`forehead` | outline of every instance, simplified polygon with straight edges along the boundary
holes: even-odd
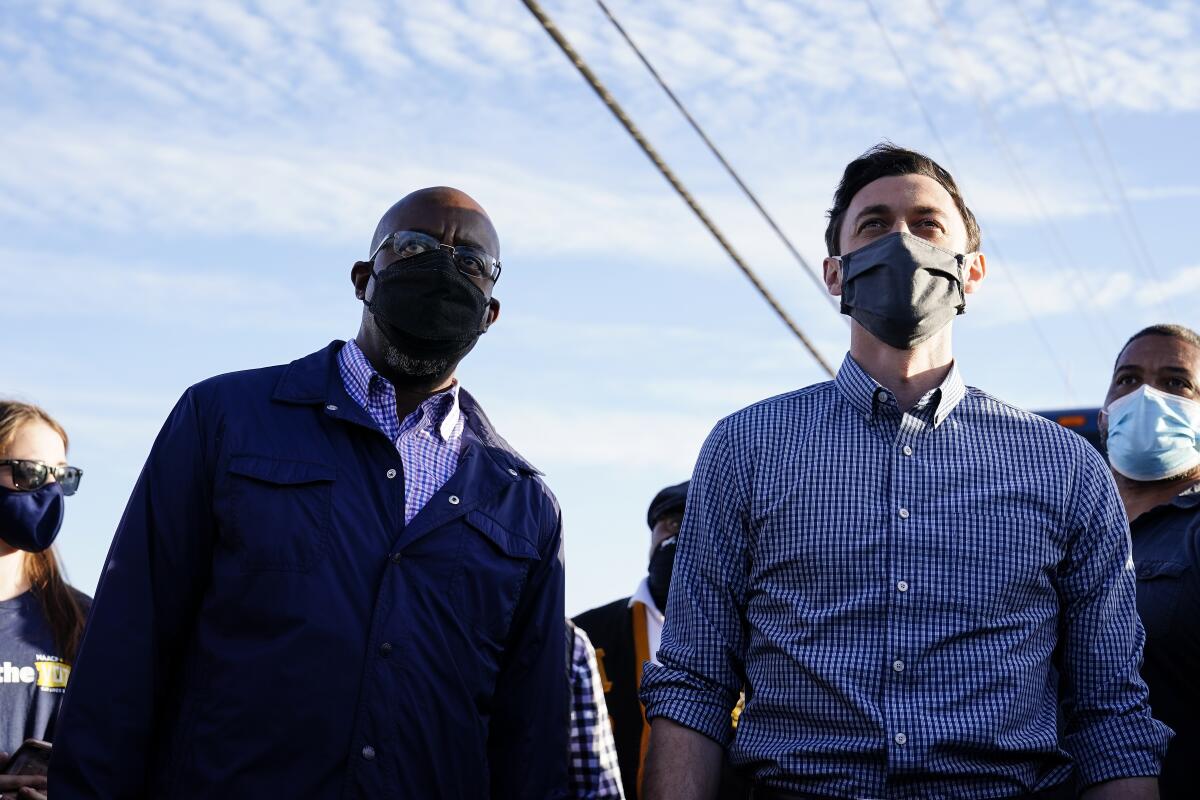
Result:
[[[499,250],[498,237],[490,220],[480,209],[457,202],[450,198],[422,198],[405,203],[396,208],[386,222],[390,231],[403,230],[416,230],[430,234],[450,244],[471,244],[482,246],[495,255]]]
[[[934,207],[960,220],[953,199],[945,188],[935,180],[925,175],[910,174],[899,176],[889,176],[876,179],[859,190],[852,199],[848,208],[848,215],[851,219],[867,206],[885,205],[898,214],[917,207]]]
[[[1120,354],[1116,367],[1138,367],[1151,369],[1169,366],[1180,368],[1194,374],[1200,374],[1200,348],[1182,339],[1173,336],[1150,334],[1135,340]]]
[[[17,429],[10,445],[4,449],[3,456],[7,458],[18,458],[45,461],[49,463],[59,463],[65,458],[65,450],[63,440],[51,427],[40,421],[30,421]]]

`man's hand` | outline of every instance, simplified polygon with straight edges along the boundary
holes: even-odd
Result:
[[[47,795],[41,790],[46,790],[47,780],[44,775],[25,776],[9,775],[0,774],[0,797],[4,800],[16,799],[25,800],[47,800]],[[9,756],[5,753],[0,753],[0,770],[8,764]]]
[[[711,800],[717,796],[724,754],[721,745],[700,733],[678,724],[664,717],[653,719],[643,781],[644,797],[648,800]]]

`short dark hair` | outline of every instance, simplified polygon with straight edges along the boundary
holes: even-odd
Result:
[[[966,226],[968,251],[979,251],[981,241],[979,225],[974,215],[965,203],[953,177],[933,159],[921,153],[900,147],[886,141],[874,146],[847,165],[834,196],[833,206],[827,213],[829,220],[825,234],[828,255],[840,255],[839,238],[845,214],[854,196],[863,188],[879,178],[914,174],[928,177],[938,182],[951,196]]]
[[[1200,334],[1185,326],[1177,324],[1155,324],[1142,329],[1130,337],[1118,353],[1114,366],[1119,363],[1122,355],[1134,341],[1151,335],[1172,337],[1187,342],[1200,350]]]

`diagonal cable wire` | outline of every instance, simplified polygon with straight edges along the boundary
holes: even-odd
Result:
[[[1152,281],[1160,284],[1164,283],[1142,235],[1126,191],[1097,115],[1087,85],[1069,42],[1059,22],[1051,3],[1045,0],[1046,11],[1062,47],[1087,112],[1087,116],[1095,135],[1115,188],[1121,207],[1136,243],[1137,263]],[[1168,294],[1164,292],[1159,301],[1173,319],[1176,315]]]
[[[1099,339],[1095,334],[1092,316],[1087,310],[1088,297],[1098,297],[1098,291],[1093,287],[1086,271],[1080,270],[1058,227],[1051,217],[1040,195],[1027,177],[992,109],[969,70],[964,70],[962,74],[992,138],[1007,163],[1010,174],[1020,190],[1031,201],[1048,235],[1048,242],[1057,259],[1067,267],[1077,280],[1068,280],[1067,285],[1074,298],[1074,302],[1088,327],[1093,329],[1093,340]],[[968,63],[935,0],[926,0],[943,37],[962,64]],[[1115,343],[1118,339],[1105,318],[1101,315],[1102,323]]]
[[[623,126],[676,192],[713,236],[776,314],[799,340],[826,374],[832,378],[834,374],[833,370],[810,340],[723,235],[711,219],[662,159],[657,152],[544,11],[536,0],[521,0],[567,57],[604,104]]]
[[[658,72],[603,0],[596,0],[597,5],[664,92],[747,198],[754,206],[794,259],[809,276],[821,295],[840,313],[840,305],[828,292],[822,276],[802,255],[752,190],[747,185]]]
[[[949,148],[941,136],[923,99],[917,90],[909,74],[907,67],[877,11],[872,0],[864,0],[870,13],[906,84],[932,136],[941,149],[948,165],[953,173],[958,174]],[[1026,297],[1019,284],[1009,270],[1001,270],[1001,274],[1007,279],[1031,328],[1045,350],[1051,362],[1057,369],[1069,394],[1074,396],[1075,392],[1069,380],[1069,371],[1033,314]],[[995,244],[990,247],[995,251],[997,260],[1001,262],[1006,261]]]

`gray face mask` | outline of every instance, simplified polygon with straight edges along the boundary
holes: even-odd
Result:
[[[850,316],[878,339],[898,349],[910,349],[933,336],[956,316],[965,312],[964,280],[965,256],[935,246],[907,232],[894,232],[837,259],[842,263],[842,285],[841,312]]]

